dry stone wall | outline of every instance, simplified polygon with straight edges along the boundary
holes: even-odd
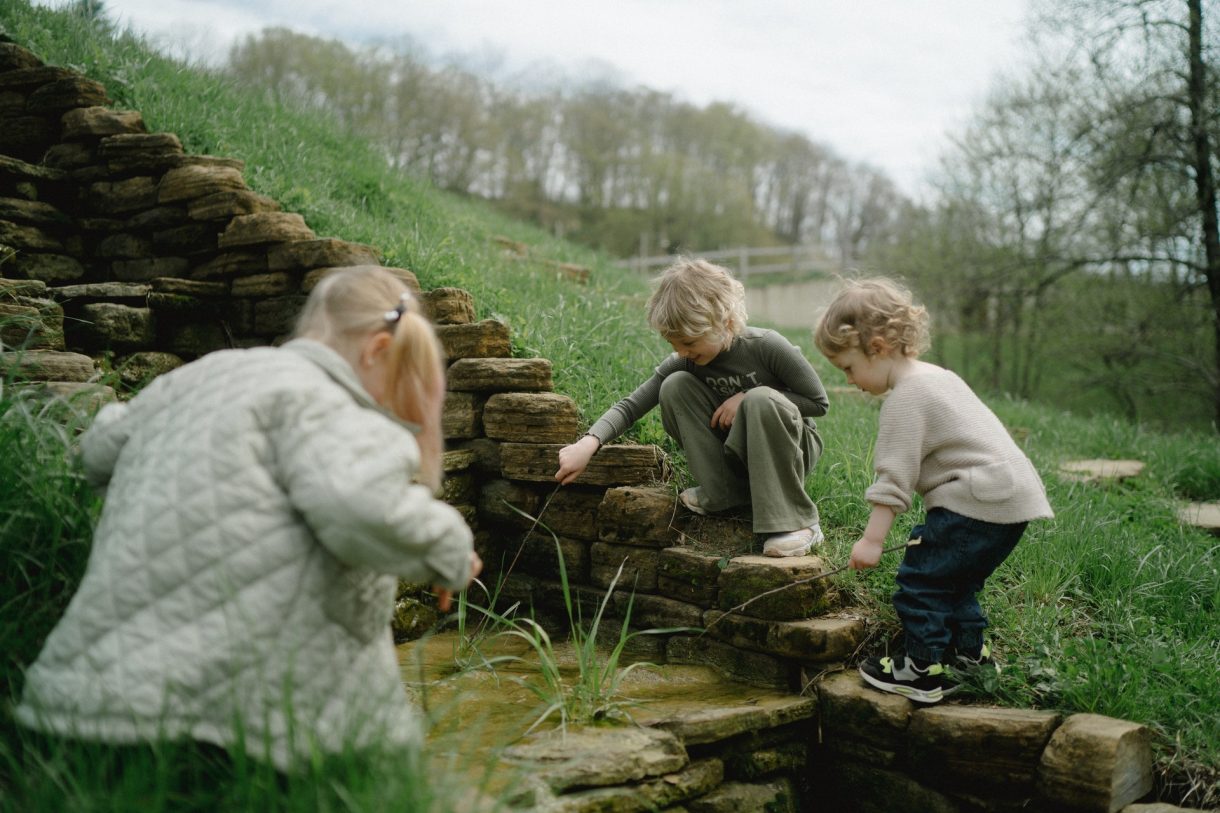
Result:
[[[451,288],[420,292],[451,362],[444,415],[446,498],[467,516],[502,607],[518,601],[543,617],[564,618],[565,596],[559,577],[560,557],[583,618],[590,618],[613,584],[610,612],[638,629],[669,628],[667,634],[639,636],[633,655],[661,662],[705,665],[729,678],[789,694],[784,710],[719,709],[650,727],[666,757],[612,781],[548,774],[529,807],[571,810],[788,810],[821,808],[820,798],[839,798],[839,809],[891,811],[894,797],[919,800],[902,808],[953,811],[1017,808],[1116,811],[1148,792],[1151,780],[1147,729],[1120,720],[960,706],[918,710],[904,699],[867,690],[843,667],[863,640],[864,620],[847,609],[823,575],[829,566],[817,556],[778,560],[762,557],[746,518],[698,518],[676,505],[664,453],[652,446],[613,444],[602,449],[574,485],[555,486],[556,451],[581,433],[581,419],[573,399],[553,391],[549,360],[513,358],[507,325],[479,319],[469,293]],[[283,338],[310,289],[333,268],[380,263],[376,248],[316,235],[300,217],[246,186],[240,160],[186,154],[174,134],[148,132],[138,111],[112,110],[104,87],[69,70],[48,65],[13,42],[0,43],[0,368],[59,394],[113,399],[113,389],[96,384],[102,366],[114,368],[120,387],[130,388],[214,349],[272,344]],[[521,747],[512,758],[546,764],[552,757]],[[417,291],[421,288],[410,270],[390,269]]]

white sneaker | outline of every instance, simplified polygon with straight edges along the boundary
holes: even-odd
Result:
[[[824,540],[824,535],[817,522],[808,527],[789,532],[771,535],[765,542],[763,548],[764,555],[774,557],[791,557],[807,555],[813,546],[821,544]]]
[[[679,495],[679,501],[691,512],[701,516],[708,516],[708,511],[699,503],[699,493],[696,486],[682,491]]]

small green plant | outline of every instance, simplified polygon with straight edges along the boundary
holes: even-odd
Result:
[[[561,546],[556,535],[547,528],[555,543],[561,589],[568,625],[569,639],[575,655],[575,677],[570,680],[565,678],[561,658],[550,635],[544,627],[533,618],[515,619],[486,608],[471,606],[504,628],[499,634],[524,641],[537,663],[539,680],[514,678],[544,703],[543,711],[525,733],[530,733],[554,715],[558,715],[560,729],[610,719],[630,717],[626,709],[635,702],[621,695],[622,682],[633,670],[652,665],[641,661],[623,667],[619,665],[628,644],[636,636],[692,631],[684,627],[630,630],[630,622],[634,599],[634,591],[629,598],[613,644],[607,651],[600,643],[599,634],[610,601],[621,577],[625,561],[619,567],[598,604],[592,619],[587,628],[583,619],[579,601],[574,601]],[[509,656],[519,662],[526,662],[525,658]]]
[[[453,647],[453,663],[457,672],[481,667],[494,671],[496,664],[509,660],[509,656],[487,656],[483,648],[488,641],[503,631],[503,625],[497,618],[511,623],[519,606],[519,602],[514,603],[500,614],[493,614],[470,603],[470,588],[459,592],[456,614],[456,636]],[[497,607],[504,579],[500,576],[491,590],[479,579],[474,580],[473,587],[481,591],[489,608]],[[471,611],[477,612],[481,616],[478,624],[471,624]]]

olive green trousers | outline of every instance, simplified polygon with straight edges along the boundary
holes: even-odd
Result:
[[[811,421],[804,419],[791,401],[775,389],[763,386],[747,390],[729,430],[711,427],[711,416],[724,399],[691,373],[677,372],[664,378],[659,397],[664,429],[682,447],[691,473],[698,484],[699,505],[714,513],[750,504],[754,532],[766,534],[793,531],[820,522],[817,507],[805,491],[805,481],[821,456],[823,444]]]

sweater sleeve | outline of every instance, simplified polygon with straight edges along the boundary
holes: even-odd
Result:
[[[928,429],[925,412],[921,407],[923,400],[914,392],[915,388],[909,386],[892,391],[882,407],[874,450],[875,479],[864,495],[871,503],[889,506],[899,514],[910,509],[920,473]]]
[[[469,580],[473,535],[458,510],[434,497],[430,489],[411,480],[420,466],[420,451],[410,431],[389,418],[346,398],[306,398],[295,392],[277,412],[272,438],[279,472],[290,498],[323,546],[348,565],[396,575],[410,581],[442,585],[455,590],[464,588]]]
[[[767,356],[765,361],[784,384],[783,394],[795,404],[803,417],[820,417],[828,414],[829,400],[823,384],[808,360],[798,348],[777,332],[768,332],[763,346]]]

